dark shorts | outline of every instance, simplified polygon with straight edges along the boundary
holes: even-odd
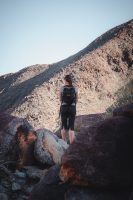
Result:
[[[64,128],[66,130],[70,130],[68,129],[74,130],[74,124],[76,112],[76,106],[70,105],[72,106],[62,105],[61,108],[61,117],[62,125],[62,129]]]

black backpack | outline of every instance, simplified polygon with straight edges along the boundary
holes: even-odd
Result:
[[[75,88],[72,86],[64,86],[62,93],[62,102],[64,102],[69,105],[73,104],[71,103],[76,103],[76,95]]]

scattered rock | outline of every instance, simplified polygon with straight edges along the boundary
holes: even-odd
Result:
[[[21,190],[21,188],[22,188],[20,184],[16,182],[13,182],[12,185],[12,190],[15,191]]]
[[[8,196],[4,193],[0,193],[0,200],[8,200]]]
[[[0,186],[0,193],[6,193],[7,189],[1,185]]]
[[[10,181],[11,183],[10,178],[11,177],[5,177],[7,176],[3,177],[3,179],[1,176],[1,185],[5,188],[6,188],[7,191],[10,187],[11,185]]]
[[[28,187],[26,186],[23,188],[26,195],[27,193],[29,195],[32,191],[34,187],[35,186],[30,186]]]
[[[37,185],[35,185],[34,189],[33,189],[31,194],[29,198],[29,200],[45,200],[43,199],[52,200],[56,199],[60,200],[63,200],[64,198],[64,194],[66,190],[66,185],[60,183],[59,174],[59,167],[60,166],[56,165],[50,168],[46,174]]]
[[[18,171],[20,170],[16,170],[14,174],[16,177],[24,179],[26,178],[26,174],[23,172]]]
[[[27,166],[23,168],[26,170],[27,177],[31,179],[35,179],[36,181],[36,179],[39,180],[44,176],[47,171],[47,169],[43,170],[40,169],[35,166]]]

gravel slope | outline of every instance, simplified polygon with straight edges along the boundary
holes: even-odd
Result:
[[[103,34],[84,49],[76,54],[59,62],[49,65],[39,65],[39,64],[25,68],[16,73],[4,75],[0,77],[0,111],[5,111],[16,116],[26,118],[31,123],[34,128],[39,128],[44,127],[53,131],[57,129],[59,125],[59,107],[58,92],[65,74],[72,74],[74,78],[74,85],[78,88],[79,94],[79,101],[77,107],[77,115],[86,115],[92,113],[96,113],[105,112],[108,107],[112,105],[117,98],[117,91],[126,86],[133,78],[133,19],[131,21],[116,27]]]

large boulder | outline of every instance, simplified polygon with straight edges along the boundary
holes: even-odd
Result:
[[[119,187],[131,187],[133,180],[133,159],[132,155],[133,145],[133,132],[132,134],[133,126],[133,122],[132,118],[123,117],[118,115],[118,117],[114,117],[100,122],[90,127],[86,127],[81,130],[81,134],[79,134],[73,144],[69,147],[65,153],[62,158],[60,174],[60,179],[66,182],[68,181],[74,184],[79,185],[83,185],[100,188],[103,187],[109,188],[114,187],[114,188]]]
[[[104,119],[105,119],[105,114],[103,113],[100,113],[96,114],[82,115],[77,116],[75,120],[75,128],[76,132],[80,132],[82,128],[87,126],[91,126]]]
[[[30,195],[29,200],[56,200],[54,199],[63,200],[127,200],[129,199],[130,191],[128,190],[107,190],[89,189],[86,187],[81,187],[73,186],[70,184],[65,183],[61,182],[60,178],[59,177],[59,171],[60,169],[58,165],[55,165],[49,169],[47,173],[43,176],[42,177],[39,183],[35,185]]]
[[[9,159],[10,160],[14,160],[18,159],[18,144],[16,136],[17,131],[20,126],[24,126],[27,127],[28,130],[32,129],[32,128],[28,122],[25,119],[12,116],[5,113],[0,113],[0,150],[1,154],[0,155],[0,159],[4,158],[5,160],[5,157]]]
[[[84,187],[79,188],[81,187],[74,187],[74,186],[70,188],[69,187],[65,195],[65,200],[129,200],[130,192],[129,190],[103,190],[93,189],[89,189],[85,187],[83,188]]]
[[[50,131],[46,129],[40,129],[36,131],[37,139],[36,143],[35,144],[35,148],[34,150],[36,159],[40,162],[44,164],[53,165],[54,163],[59,164],[61,162],[61,158],[65,151],[68,147],[68,145],[64,140],[60,139],[54,134]]]
[[[113,115],[114,116],[121,116],[132,117],[133,119],[133,103],[125,105],[124,105],[115,109],[114,108]]]

